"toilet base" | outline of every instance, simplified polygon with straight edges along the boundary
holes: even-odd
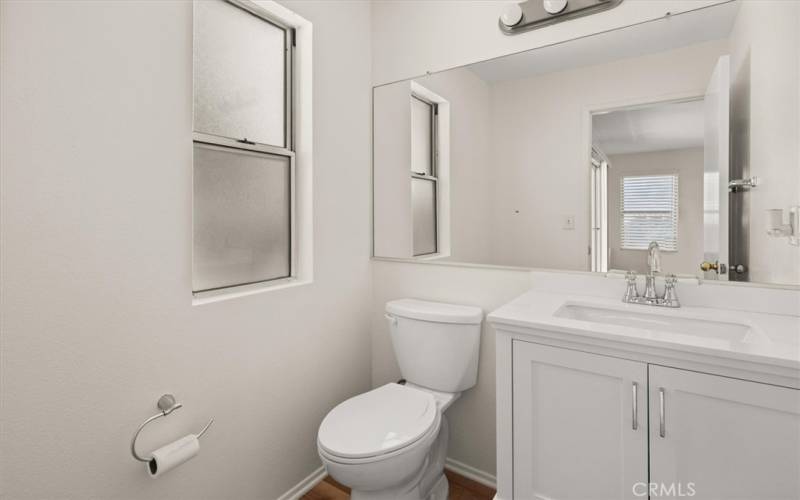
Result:
[[[426,500],[447,500],[449,492],[449,484],[446,476],[442,473],[439,479],[434,486],[431,492]]]
[[[431,490],[426,497],[422,498],[419,490],[420,484],[416,484],[410,491],[403,488],[380,491],[370,491],[360,492],[355,490],[351,491],[351,500],[447,500],[449,492],[449,484],[445,475],[442,472]]]
[[[437,438],[431,448],[425,464],[417,475],[405,485],[388,490],[374,491],[351,491],[351,500],[447,500],[449,489],[449,484],[444,474],[444,467],[449,437],[449,430],[447,421],[443,415],[441,425]]]

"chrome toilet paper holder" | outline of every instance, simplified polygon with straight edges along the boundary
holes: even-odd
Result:
[[[136,442],[139,435],[146,426],[155,420],[167,416],[176,410],[183,407],[182,403],[178,403],[172,394],[164,394],[158,399],[157,406],[160,411],[159,413],[148,418],[140,425],[134,434],[131,443],[131,453],[136,460],[143,462],[150,462],[151,457],[143,457],[138,454],[136,450]],[[205,434],[214,421],[214,418],[211,418],[204,428],[196,435],[198,439]]]

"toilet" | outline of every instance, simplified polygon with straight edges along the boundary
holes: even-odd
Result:
[[[482,310],[476,307],[408,299],[389,301],[385,310],[395,354],[403,380],[387,384],[344,401],[330,411],[320,425],[317,442],[320,457],[329,475],[339,482],[351,488],[351,499],[446,500],[449,488],[444,472],[448,440],[448,427],[444,412],[462,392],[476,385]]]

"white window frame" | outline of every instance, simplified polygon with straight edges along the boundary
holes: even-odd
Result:
[[[619,216],[619,227],[620,249],[624,250],[647,251],[649,242],[642,242],[640,246],[636,246],[626,245],[625,228],[625,223],[624,219],[626,213],[652,214],[659,213],[668,213],[665,211],[649,210],[630,211],[624,211],[625,201],[625,179],[636,178],[663,177],[671,177],[673,182],[672,203],[672,210],[670,211],[672,222],[672,229],[674,237],[674,248],[672,248],[665,242],[658,242],[662,252],[677,252],[679,247],[679,212],[680,208],[679,203],[679,175],[676,173],[666,173],[664,174],[640,175],[624,175],[620,177]]]
[[[593,146],[590,159],[591,177],[591,215],[592,229],[590,253],[591,261],[591,271],[596,272],[608,272],[609,253],[608,244],[608,171],[610,166],[608,157],[599,149]]]
[[[419,179],[433,183],[434,191],[434,247],[433,251],[419,254],[413,253],[413,240],[412,243],[412,252],[414,257],[426,257],[439,254],[439,247],[440,243],[439,232],[439,206],[438,163],[439,153],[438,130],[439,123],[438,114],[438,103],[430,100],[416,93],[412,92],[411,99],[415,99],[424,103],[430,107],[430,134],[428,138],[430,145],[430,174],[423,172],[418,172],[411,170],[410,174],[413,179]]]
[[[285,97],[286,101],[285,144],[284,148],[263,144],[255,144],[242,138],[228,138],[193,131],[192,144],[201,143],[286,157],[290,159],[290,273],[288,277],[243,284],[205,291],[193,292],[193,304],[197,305],[310,283],[313,281],[313,251],[312,212],[313,208],[312,187],[313,130],[312,117],[312,52],[313,30],[312,23],[274,1],[223,0],[285,30],[287,51]]]
[[[410,84],[410,97],[419,99],[435,106],[436,112],[434,119],[436,126],[432,128],[433,142],[433,149],[435,157],[431,172],[435,175],[436,221],[436,251],[433,253],[413,255],[413,232],[409,251],[415,260],[433,260],[449,257],[451,253],[450,208],[450,104],[448,100],[413,80]],[[430,176],[422,176],[418,178],[430,179]],[[417,177],[412,172],[410,178]]]

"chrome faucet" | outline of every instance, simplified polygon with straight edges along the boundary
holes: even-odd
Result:
[[[636,282],[637,276],[636,271],[628,271],[626,274],[626,290],[622,300],[626,303],[640,304],[676,308],[680,306],[675,286],[677,282],[677,277],[673,274],[669,274],[665,276],[665,287],[664,294],[659,297],[656,290],[655,282],[657,273],[661,273],[661,266],[660,249],[658,243],[654,241],[649,244],[647,258],[648,272],[645,276],[645,291],[643,296],[639,295]]]
[[[660,246],[656,241],[652,241],[648,247],[648,255],[647,259],[649,274],[660,273],[661,271],[661,265]]]
[[[653,301],[658,299],[655,286],[655,274],[661,272],[661,264],[660,247],[656,241],[652,241],[649,245],[647,259],[648,272],[645,279],[645,285],[644,300]]]

